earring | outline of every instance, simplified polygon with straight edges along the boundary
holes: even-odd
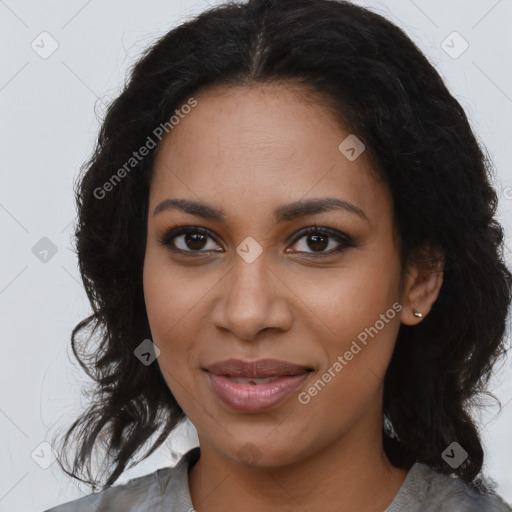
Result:
[[[413,309],[414,315],[419,318],[422,318],[423,316],[424,315],[420,312],[417,312],[417,311]]]

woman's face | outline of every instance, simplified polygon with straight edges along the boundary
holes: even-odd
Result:
[[[150,193],[147,242],[144,269],[144,293],[153,341],[160,351],[157,361],[170,390],[197,430],[202,448],[209,447],[233,461],[270,466],[284,465],[348,441],[357,443],[380,432],[382,421],[382,385],[401,320],[412,315],[399,288],[400,265],[398,249],[392,237],[392,196],[370,175],[367,154],[349,138],[339,147],[350,134],[342,129],[322,106],[308,102],[288,88],[276,85],[257,88],[211,88],[196,95],[197,104],[168,134],[156,159]],[[274,365],[274,383],[251,383],[247,368],[226,366],[215,369],[211,365],[231,359],[251,362],[265,358],[292,363],[294,372]],[[330,199],[338,201],[339,207],[295,209],[300,202]],[[203,206],[198,212],[161,203],[169,200],[192,201]],[[176,226],[190,226],[191,232],[168,238],[168,247],[158,241]],[[302,231],[316,224],[319,229],[309,235]],[[242,373],[249,381],[234,382]],[[222,211],[222,220],[208,215]]]

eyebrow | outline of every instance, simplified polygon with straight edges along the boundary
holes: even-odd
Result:
[[[290,221],[305,216],[332,210],[343,210],[357,215],[369,223],[368,217],[362,209],[347,201],[332,197],[324,198],[301,200],[280,206],[274,210],[274,220],[278,223]],[[153,217],[165,210],[176,209],[190,214],[224,223],[226,222],[226,214],[223,209],[214,207],[205,203],[193,200],[185,199],[166,199],[156,206],[153,213]]]

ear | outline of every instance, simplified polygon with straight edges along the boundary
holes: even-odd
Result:
[[[401,323],[408,325],[414,325],[420,322],[430,311],[439,294],[443,282],[444,264],[444,255],[442,250],[429,246],[425,246],[416,251],[408,265],[406,270],[403,289],[401,299],[402,308],[400,318]],[[422,317],[415,316],[414,311],[422,314]]]

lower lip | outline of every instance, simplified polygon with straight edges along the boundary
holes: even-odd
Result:
[[[281,402],[292,394],[309,376],[309,372],[293,376],[285,376],[268,383],[262,384],[237,383],[224,376],[219,376],[208,372],[208,375],[213,391],[221,401],[235,410],[241,412],[259,412],[270,408]]]

